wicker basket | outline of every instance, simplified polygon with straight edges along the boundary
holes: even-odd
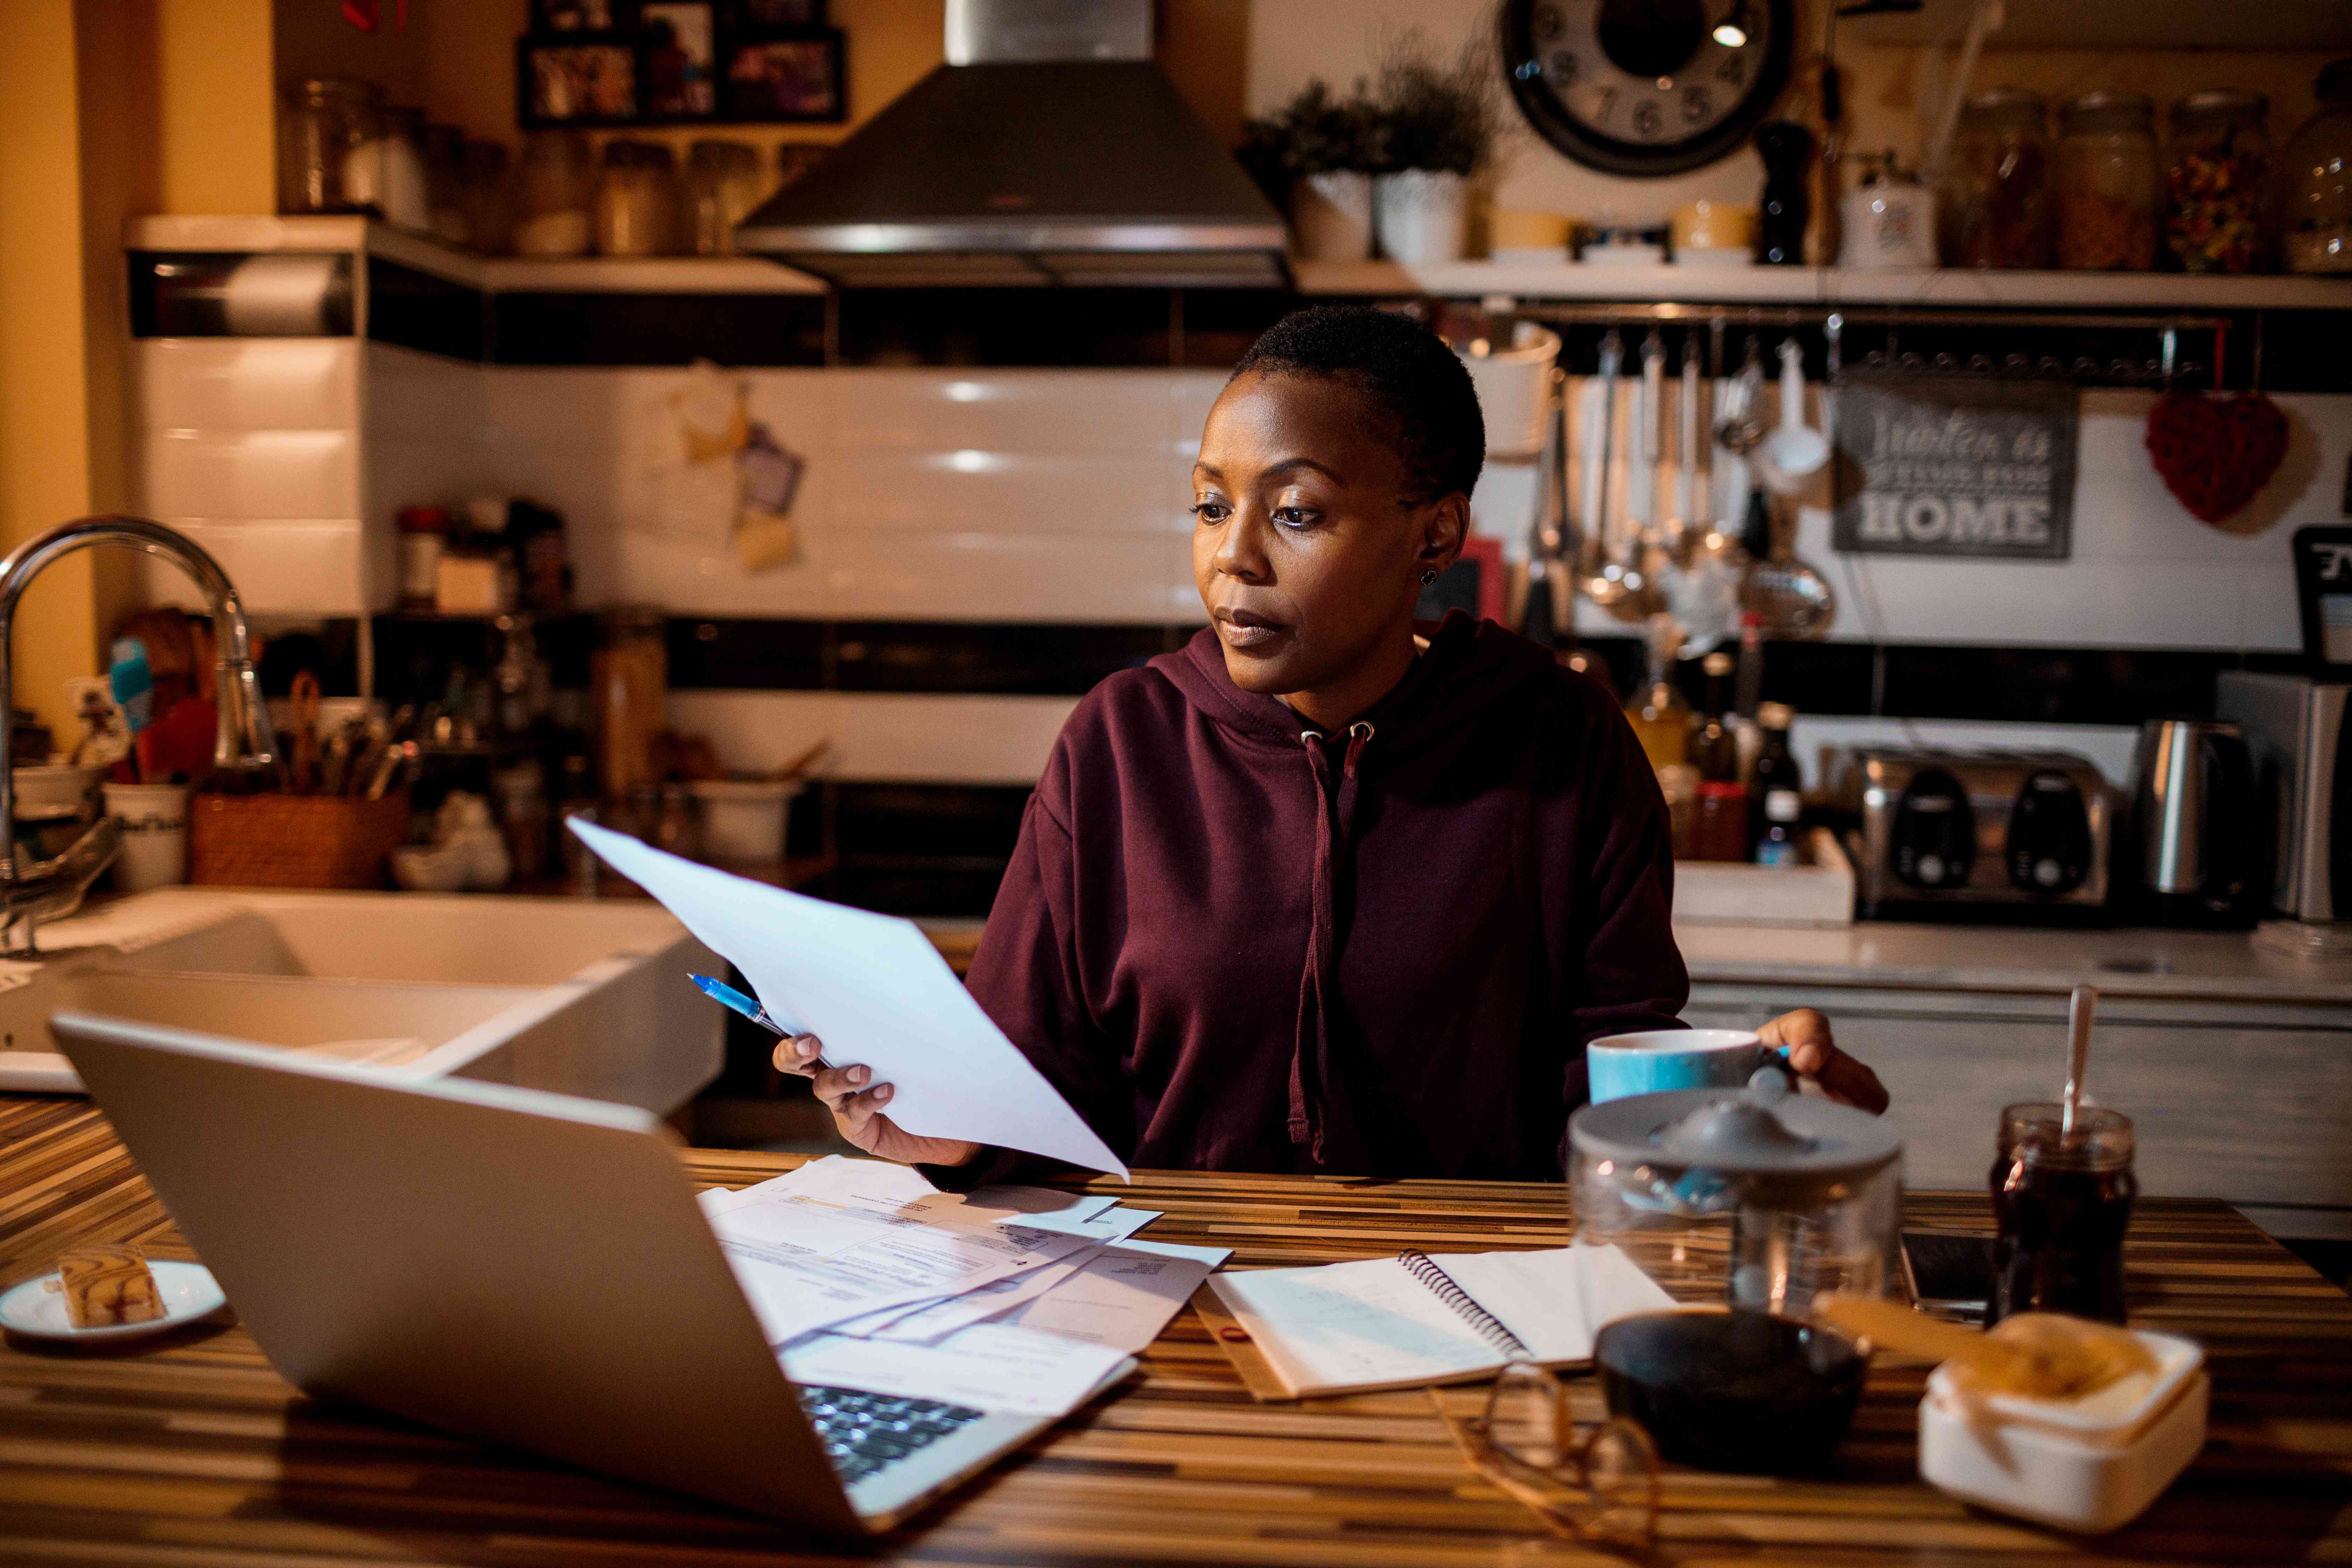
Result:
[[[404,788],[374,800],[334,795],[197,794],[191,802],[188,823],[189,881],[198,884],[325,889],[377,889],[385,885],[384,857],[406,837],[410,807]]]

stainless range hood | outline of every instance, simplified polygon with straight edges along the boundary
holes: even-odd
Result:
[[[1150,58],[1151,0],[947,0],[947,60],[743,222],[736,235],[739,250],[771,257],[843,287],[1069,285],[1286,287],[1283,220]]]

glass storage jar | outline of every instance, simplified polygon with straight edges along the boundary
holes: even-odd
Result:
[[[2265,259],[2263,224],[2268,171],[2267,99],[2262,94],[2235,89],[2216,89],[2192,94],[2176,102],[2170,110],[2171,154],[2168,176],[2167,240],[2172,258],[2187,272],[2253,272]]]
[[[2000,87],[1971,96],[1963,105],[1955,146],[1937,194],[1942,258],[1947,266],[2045,268],[2051,260],[2051,214],[2046,102],[2041,94],[2012,87]]]
[[[645,257],[668,254],[674,250],[678,203],[674,159],[667,145],[619,137],[605,144],[594,209],[595,250],[607,257]]]
[[[2320,108],[2291,138],[2282,157],[2281,228],[2284,267],[2290,271],[2306,274],[2352,274],[2352,58],[2335,60],[2321,72],[2315,89]]]
[[[430,123],[425,130],[425,182],[431,232],[440,240],[461,247],[471,243],[463,200],[463,162],[464,132],[459,127]]]
[[[377,115],[375,134],[352,150],[346,160],[345,194],[374,212],[381,220],[394,226],[419,232],[429,231],[431,220],[424,146],[425,115],[420,108],[387,105]]]
[[[588,253],[593,237],[591,216],[595,188],[595,175],[589,143],[579,132],[566,131],[537,131],[525,137],[520,168],[519,220],[514,226],[513,247],[518,255],[536,257],[574,257]]]
[[[459,200],[468,245],[479,253],[502,256],[513,247],[514,196],[509,151],[502,142],[485,139],[466,141],[461,152]]]
[[[2100,90],[2074,99],[2063,106],[2056,159],[2056,261],[2062,269],[2143,270],[2155,267],[2163,200],[2151,100],[2139,93]]]
[[[699,255],[730,255],[735,253],[733,229],[767,195],[767,184],[758,150],[749,143],[718,139],[704,139],[692,142],[688,151],[686,183],[692,251]]]
[[[654,741],[666,725],[667,679],[666,616],[657,607],[630,606],[608,611],[600,628],[599,644],[592,656],[593,720],[604,801],[628,803],[641,791],[657,786]]]
[[[373,195],[353,195],[346,186],[352,155],[378,135],[382,92],[372,83],[357,79],[322,78],[290,81],[284,89],[279,120],[279,211],[288,214],[346,213],[363,210]]]

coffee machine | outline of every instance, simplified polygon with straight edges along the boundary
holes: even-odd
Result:
[[[2270,911],[2300,922],[2352,922],[2352,726],[2346,723],[2352,686],[2317,681],[2304,676],[2228,671],[2218,676],[2216,712],[2242,729],[2249,750],[2254,794],[2257,894]]]

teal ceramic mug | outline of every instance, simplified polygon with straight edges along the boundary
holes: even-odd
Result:
[[[1764,1045],[1754,1032],[1721,1029],[1664,1029],[1611,1036],[1591,1041],[1586,1047],[1590,1101],[1596,1104],[1631,1096],[1680,1089],[1742,1087],[1759,1068],[1780,1058],[1777,1048]]]

